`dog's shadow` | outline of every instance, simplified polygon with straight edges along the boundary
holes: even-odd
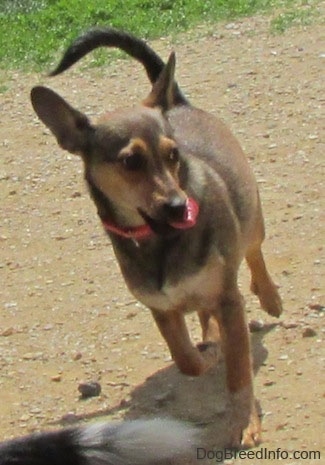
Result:
[[[199,442],[195,447],[201,447],[207,450],[223,450],[228,444],[230,426],[225,391],[225,366],[223,360],[213,369],[199,377],[190,377],[182,375],[174,365],[160,370],[148,378],[131,392],[129,400],[104,411],[96,412],[83,416],[78,417],[77,420],[102,420],[117,415],[125,419],[133,419],[147,417],[173,417],[190,423],[199,426],[202,432]],[[263,330],[253,333],[251,339],[255,375],[267,357],[268,353],[263,343],[264,336],[276,326],[276,324],[264,325]]]
[[[132,391],[130,401],[124,416],[125,419],[132,419],[147,416],[164,417],[168,416],[183,420],[202,427],[203,432],[202,439],[203,445],[198,443],[198,447],[218,449],[223,450],[229,443],[229,428],[230,428],[225,387],[226,383],[225,363],[222,359],[214,369],[199,377],[190,377],[182,375],[174,365],[157,372]],[[253,363],[255,375],[267,358],[268,352],[263,343],[264,336],[276,326],[276,324],[264,325],[263,331],[256,332],[251,335]],[[257,401],[260,413],[261,409]]]

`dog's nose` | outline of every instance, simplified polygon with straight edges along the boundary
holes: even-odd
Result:
[[[169,201],[164,204],[164,211],[168,219],[168,220],[179,221],[183,219],[185,213],[186,205],[186,199],[184,199],[178,196],[173,196]]]

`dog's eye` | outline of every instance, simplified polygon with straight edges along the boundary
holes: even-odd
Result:
[[[172,148],[169,154],[169,161],[175,163],[179,161],[179,151],[177,147],[173,147],[175,148]]]
[[[135,171],[139,170],[143,167],[145,162],[144,158],[141,154],[137,153],[134,153],[129,155],[125,156],[121,159],[122,164],[124,168],[130,171]]]

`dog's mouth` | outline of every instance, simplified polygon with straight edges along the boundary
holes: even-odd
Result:
[[[150,216],[140,208],[138,210],[140,214],[146,223],[152,230],[155,233],[161,235],[173,235],[180,232],[182,230],[186,230],[191,228],[195,226],[199,212],[199,206],[197,202],[192,198],[187,198],[183,212],[182,217],[178,219],[170,218],[167,217],[163,219],[154,218]]]
[[[171,215],[158,218],[154,218],[149,215],[140,208],[137,209],[145,222],[145,224],[137,227],[120,227],[112,222],[104,218],[102,220],[103,225],[107,232],[115,234],[124,238],[133,239],[137,241],[147,240],[156,234],[158,235],[172,237],[178,234],[183,230],[187,230],[195,226],[199,212],[199,206],[195,200],[189,197],[182,209],[182,215]]]

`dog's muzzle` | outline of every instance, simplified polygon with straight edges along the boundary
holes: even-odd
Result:
[[[159,220],[148,215],[139,208],[139,212],[145,221],[156,234],[163,235],[171,235],[177,233],[177,231],[189,229],[195,226],[199,212],[199,204],[192,198],[187,198],[185,202],[180,202],[175,200],[163,206],[163,216]]]

